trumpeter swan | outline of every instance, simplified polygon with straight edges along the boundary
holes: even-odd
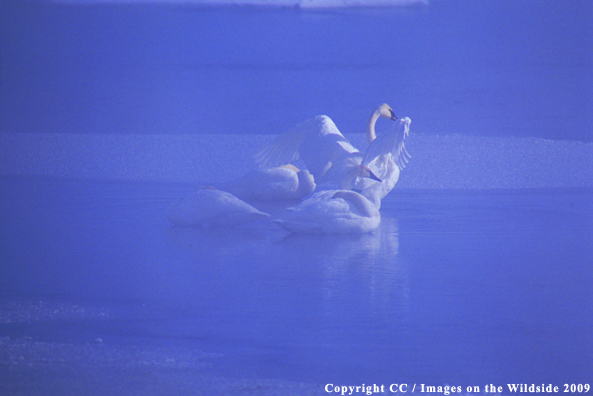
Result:
[[[259,169],[250,172],[236,179],[222,185],[220,188],[242,199],[251,200],[299,200],[314,191],[316,185],[313,177],[308,170],[300,170],[292,165],[282,165],[284,166],[263,169]]]
[[[229,193],[215,189],[211,187],[204,187],[195,191],[183,198],[173,203],[168,207],[167,214],[168,218],[176,225],[191,226],[232,226],[252,222],[261,218],[268,217],[269,215],[258,210]]]
[[[291,162],[302,159],[318,184],[329,182],[342,189],[351,189],[364,178],[366,184],[355,187],[361,189],[375,183],[368,179],[368,173],[373,176],[369,179],[389,180],[382,190],[385,194],[392,189],[399,176],[399,168],[404,166],[409,156],[403,144],[404,139],[408,132],[381,134],[377,139],[375,131],[375,123],[381,117],[398,120],[393,111],[387,104],[382,104],[373,111],[367,123],[366,135],[369,146],[364,154],[360,152],[343,136],[330,118],[326,116],[319,116],[301,123],[291,130],[278,136],[255,155],[256,162],[263,168]],[[405,118],[403,123],[409,128],[410,118]]]
[[[326,190],[318,192],[295,207],[288,210],[278,219],[273,221],[280,226],[291,232],[298,233],[325,233],[329,234],[342,233],[365,233],[373,231],[379,226],[381,217],[376,205],[364,196],[356,192],[348,190]]]
[[[400,175],[400,171],[404,169],[411,157],[405,147],[405,140],[409,133],[409,129],[411,122],[411,118],[405,117],[398,120],[392,128],[376,137],[368,146],[360,165],[369,167],[382,181],[382,183],[378,183],[367,178],[358,178],[354,183],[354,188],[362,191],[364,195],[368,195],[371,189],[376,190],[379,198],[382,199],[395,187]]]

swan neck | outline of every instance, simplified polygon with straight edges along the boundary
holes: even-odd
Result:
[[[352,191],[340,191],[333,196],[335,197],[339,197],[349,201],[353,203],[365,217],[374,217],[377,213],[376,205],[368,200],[365,196]]]
[[[369,144],[376,138],[375,127],[376,122],[380,115],[378,111],[374,111],[368,120],[366,132],[367,142]]]
[[[369,188],[364,190],[363,190],[361,194],[373,205],[375,209],[379,210],[381,206],[381,198],[377,189]]]
[[[373,204],[367,200],[364,196],[360,195],[356,195],[356,201],[355,203],[361,212],[367,217],[372,217],[376,214],[377,210]]]

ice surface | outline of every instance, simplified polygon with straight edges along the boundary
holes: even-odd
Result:
[[[266,395],[283,395],[290,394],[307,395],[320,394],[321,386],[287,381],[260,379],[231,379],[204,374],[204,370],[220,357],[215,354],[207,354],[193,348],[156,348],[132,346],[119,347],[105,344],[98,340],[93,343],[50,342],[33,341],[29,338],[21,339],[0,336],[0,359],[5,366],[10,368],[1,374],[3,390],[25,389],[27,394],[127,395],[140,394],[146,395],[167,394],[188,395],[198,394],[221,395],[235,394],[239,391],[247,389],[266,389]]]
[[[252,157],[257,150],[272,139],[274,135],[240,135],[226,134],[176,135],[46,134],[0,133],[0,146],[11,148],[0,153],[0,174],[19,175],[35,175],[55,177],[107,180],[177,182],[214,184],[221,183],[240,176],[256,167]],[[430,136],[411,133],[406,145],[412,157],[395,188],[420,189],[454,189],[593,187],[593,142],[558,141],[535,138],[473,137],[461,135]],[[363,134],[346,135],[357,148],[364,150],[366,146]]]

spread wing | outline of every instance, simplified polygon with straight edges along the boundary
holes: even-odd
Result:
[[[379,157],[383,156],[390,155],[396,165],[401,169],[405,168],[411,157],[405,147],[405,139],[409,134],[409,128],[411,121],[409,118],[405,117],[397,121],[393,128],[388,131],[381,134],[374,140],[370,143],[365,152],[362,164],[368,166]]]
[[[316,180],[320,180],[333,162],[346,155],[358,151],[341,133],[330,118],[322,115],[303,122],[287,132],[277,137],[255,154],[255,160],[261,168],[280,166],[300,159],[304,161],[308,169]]]

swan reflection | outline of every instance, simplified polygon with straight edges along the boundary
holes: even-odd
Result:
[[[410,275],[407,263],[399,256],[399,237],[397,220],[393,218],[384,218],[376,232],[365,234],[337,235],[330,234],[326,235],[289,234],[280,243],[287,257],[299,257],[293,265],[302,265],[313,271],[318,271],[321,281],[322,314],[326,329],[342,327],[354,311],[379,323],[391,322],[395,320],[400,324],[406,322],[409,311],[409,301]]]

